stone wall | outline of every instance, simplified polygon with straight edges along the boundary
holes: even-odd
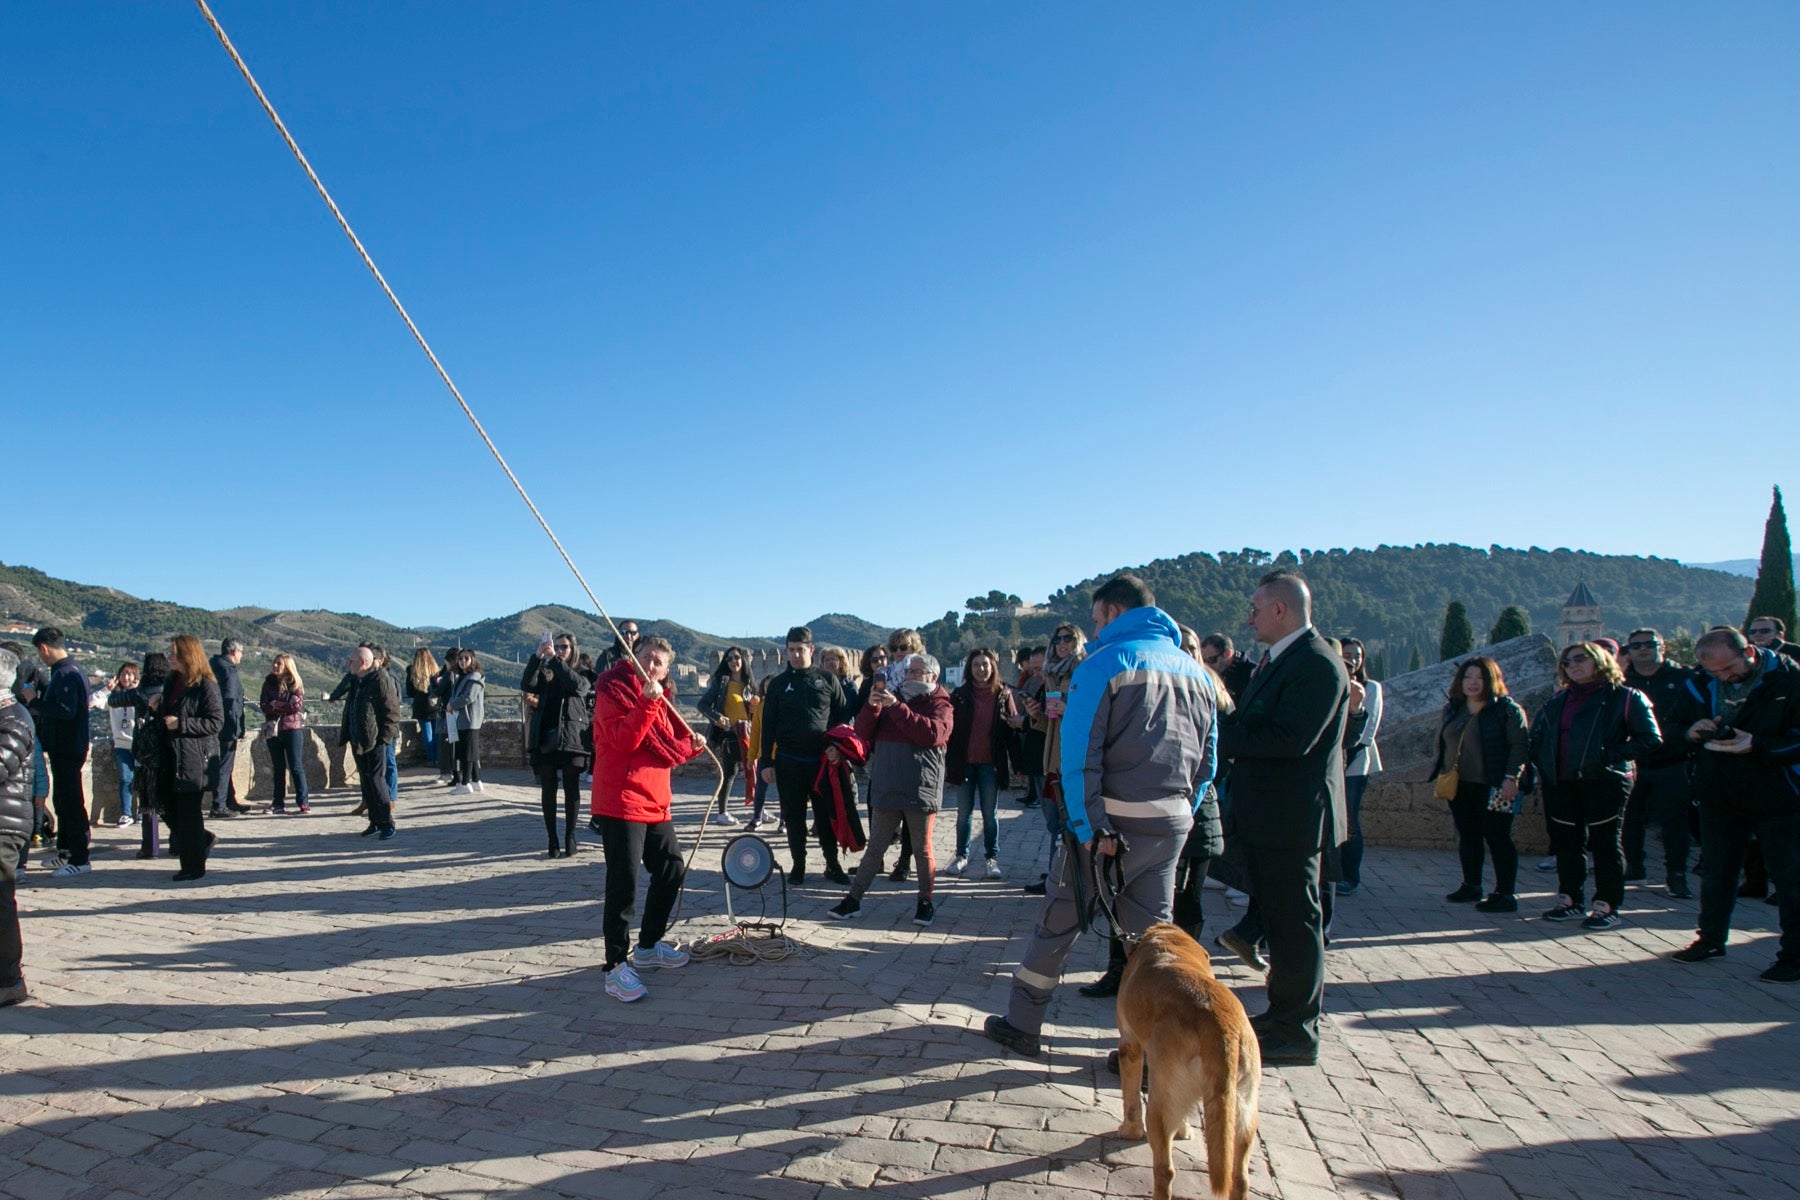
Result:
[[[1445,662],[1394,677],[1383,684],[1383,716],[1377,739],[1385,769],[1367,785],[1361,817],[1365,838],[1370,844],[1426,848],[1454,848],[1455,836],[1446,803],[1436,798],[1428,778],[1434,761],[1441,715],[1457,663]],[[1511,696],[1531,718],[1535,716],[1554,690],[1557,653],[1549,637],[1528,635],[1479,650],[1499,662]],[[1540,795],[1529,795],[1515,824],[1515,838],[1523,853],[1540,854],[1548,850]]]

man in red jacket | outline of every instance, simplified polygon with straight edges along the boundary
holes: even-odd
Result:
[[[605,945],[605,990],[619,1001],[635,1002],[647,993],[637,971],[646,968],[678,968],[687,965],[690,956],[677,945],[661,940],[680,892],[684,869],[671,817],[670,770],[705,751],[703,741],[686,730],[669,708],[663,688],[674,656],[667,640],[649,637],[634,653],[643,675],[628,661],[619,661],[600,675],[595,685],[592,812],[602,837],[606,876],[602,926]],[[640,860],[650,878],[637,950],[627,953]]]

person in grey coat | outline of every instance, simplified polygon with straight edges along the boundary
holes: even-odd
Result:
[[[872,825],[870,837],[848,895],[827,914],[836,919],[848,919],[860,912],[860,900],[882,868],[885,851],[901,829],[906,828],[919,859],[918,900],[913,923],[926,927],[934,921],[933,882],[935,870],[931,854],[932,824],[942,803],[946,752],[955,720],[949,695],[939,684],[939,662],[929,654],[913,653],[904,660],[905,680],[897,690],[889,690],[885,677],[876,675],[867,700],[854,719],[857,736],[870,747],[869,772]]]
[[[447,720],[453,722],[456,733],[456,771],[452,795],[484,792],[480,777],[479,737],[485,714],[485,678],[473,651],[465,649],[459,652],[459,667],[462,673],[457,677],[447,708]]]

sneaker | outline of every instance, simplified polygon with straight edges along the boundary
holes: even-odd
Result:
[[[985,874],[987,879],[992,880],[997,880],[1003,878],[1003,873],[997,859],[990,857],[986,860],[985,869]]]
[[[1039,1035],[1021,1030],[1011,1024],[1004,1016],[988,1016],[984,1024],[983,1031],[986,1036],[1004,1047],[1032,1058],[1041,1056],[1041,1043]]]
[[[1701,939],[1696,939],[1691,945],[1672,953],[1668,956],[1675,961],[1686,963],[1698,963],[1714,958],[1725,956],[1726,950],[1724,946]]]
[[[308,804],[302,803],[297,806],[297,812],[301,815],[307,815],[310,811]]]
[[[966,854],[958,854],[945,869],[945,874],[953,876],[961,876],[967,868],[969,860]]]
[[[607,994],[622,1002],[629,1003],[641,1000],[646,994],[647,990],[630,963],[619,963],[611,969],[605,972],[605,990]]]
[[[916,906],[913,923],[918,926],[930,926],[935,918],[935,906],[931,900],[922,900]]]
[[[899,883],[907,882],[911,877],[909,867],[903,862],[897,864],[893,870],[887,874],[888,881]]]
[[[1471,903],[1481,900],[1484,895],[1477,884],[1464,883],[1459,888],[1445,896],[1446,901],[1454,903]]]
[[[691,961],[689,953],[676,944],[666,941],[658,941],[653,947],[638,947],[633,951],[629,966],[638,970],[664,968],[674,969],[684,967]]]
[[[833,865],[827,867],[824,873],[825,880],[830,883],[842,886],[848,886],[851,881],[849,876],[842,870],[841,866]]]
[[[391,825],[380,830],[377,836],[379,840],[384,841],[393,839],[396,835],[396,829]]]
[[[450,795],[461,795],[470,794],[473,790],[472,785],[459,784],[452,787]]]
[[[1583,909],[1578,905],[1563,903],[1544,913],[1542,919],[1550,921],[1567,921],[1583,916]]]
[[[1758,977],[1764,982],[1790,983],[1800,981],[1800,962],[1778,960]]]
[[[1486,913],[1516,913],[1518,909],[1517,897],[1495,893],[1476,903],[1474,907],[1478,911]]]
[[[834,920],[846,920],[857,916],[860,912],[860,901],[853,897],[847,896],[836,905],[829,909],[827,915]]]
[[[1604,912],[1596,909],[1587,916],[1581,923],[1581,928],[1589,930],[1602,930],[1614,928],[1620,924],[1621,920],[1616,913],[1608,911]]]
[[[485,794],[485,787],[481,781],[476,781],[471,785],[473,792]]]
[[[119,816],[117,824],[120,827],[127,827],[132,826],[135,822],[134,817],[128,814]]]
[[[19,1004],[28,998],[29,994],[24,980],[20,979],[13,984],[0,988],[0,1008]]]
[[[1355,883],[1337,882],[1334,889],[1336,896],[1342,897],[1355,895],[1360,889],[1360,883]]]
[[[723,826],[737,826],[740,822],[728,811],[722,811],[713,818],[714,823]]]
[[[1551,871],[1555,870],[1557,866],[1557,861],[1554,855],[1541,858],[1536,865],[1536,869],[1540,871]]]
[[[380,833],[380,827],[371,823],[358,835],[364,837]]]
[[[287,810],[284,804],[273,804],[270,809],[271,815],[286,815]]]
[[[66,878],[84,875],[90,872],[91,868],[89,864],[75,864],[66,862],[59,866],[51,873],[53,878]]]
[[[795,866],[789,872],[787,878],[790,886],[801,886],[805,884],[806,880],[806,875],[803,867]]]
[[[1685,877],[1677,875],[1671,875],[1667,882],[1667,890],[1670,897],[1677,899],[1693,899],[1693,893],[1689,886]]]

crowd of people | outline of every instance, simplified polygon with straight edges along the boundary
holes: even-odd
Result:
[[[605,857],[605,990],[623,1002],[644,997],[643,970],[684,966],[688,954],[664,936],[683,883],[669,772],[710,749],[724,767],[708,819],[735,826],[734,806],[786,838],[788,883],[804,886],[816,850],[825,882],[846,889],[826,916],[855,919],[878,876],[916,884],[914,924],[933,923],[937,875],[1002,877],[996,806],[1015,775],[1050,836],[1050,858],[1022,890],[1043,899],[1004,1014],[988,1019],[990,1038],[1035,1055],[1044,1012],[1078,935],[1096,927],[1100,889],[1111,892],[1108,971],[1083,994],[1114,994],[1131,940],[1162,920],[1202,937],[1201,888],[1214,876],[1247,901],[1242,918],[1215,943],[1268,975],[1268,1010],[1255,1019],[1266,1063],[1315,1062],[1333,903],[1361,889],[1361,797],[1380,764],[1383,695],[1357,639],[1330,640],[1313,628],[1310,591],[1299,575],[1276,571],[1252,595],[1247,621],[1265,652],[1253,659],[1221,632],[1203,636],[1173,621],[1141,579],[1120,575],[1093,594],[1091,637],[1073,622],[1013,654],[1010,681],[993,649],[970,650],[953,688],[915,630],[898,630],[860,655],[817,646],[804,625],[788,631],[783,669],[756,680],[746,648],[726,649],[699,699],[698,733],[672,707],[672,647],[625,622],[615,643],[593,659],[566,633],[542,638],[521,677],[528,756],[539,783],[548,857],[573,857],[583,798]],[[1700,636],[1692,668],[1670,662],[1654,629],[1561,650],[1555,694],[1534,714],[1513,700],[1497,661],[1481,654],[1457,664],[1439,723],[1432,779],[1456,832],[1462,880],[1446,898],[1492,914],[1518,911],[1515,821],[1526,795],[1540,788],[1559,894],[1543,917],[1602,931],[1620,923],[1627,883],[1646,877],[1646,832],[1659,830],[1668,894],[1686,898],[1696,834],[1703,864],[1698,938],[1674,958],[1695,963],[1724,954],[1739,889],[1780,904],[1782,946],[1764,980],[1799,979],[1800,664],[1779,620],[1760,618]],[[233,759],[249,731],[234,639],[212,657],[185,635],[116,672],[104,694],[120,782],[120,824],[141,824],[139,858],[160,854],[164,824],[179,883],[204,879],[214,838],[205,822],[245,810],[231,786]],[[90,688],[57,629],[34,637],[35,668],[17,643],[0,644],[0,953],[0,1000],[24,997],[13,887],[33,836],[53,837],[52,876],[64,880],[91,871],[81,768],[89,749]],[[473,651],[418,648],[404,666],[364,643],[327,699],[343,702],[340,735],[357,766],[366,836],[393,839],[402,704],[418,724],[423,751],[455,794],[480,792],[485,676]],[[276,656],[256,700],[273,767],[275,814],[310,811],[302,751],[307,695],[292,655]],[[948,864],[934,861],[934,821],[949,797],[955,804],[955,850]],[[630,943],[641,870],[649,878],[635,947]]]

